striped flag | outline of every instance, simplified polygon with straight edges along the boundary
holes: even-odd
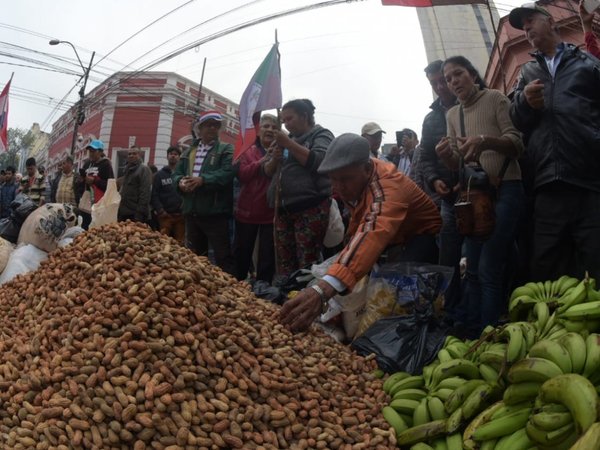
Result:
[[[487,0],[381,0],[383,6],[396,6],[419,7],[446,6],[452,5],[475,4],[487,4]]]
[[[239,112],[240,120],[240,132],[236,144],[233,159],[235,161],[249,148],[254,144],[258,133],[260,114],[262,111],[280,108],[282,103],[281,80],[278,45],[276,42],[255,73],[243,94],[240,104]]]
[[[8,128],[9,94],[10,85],[12,80],[12,75],[11,78],[2,91],[0,95],[0,153],[8,152]]]

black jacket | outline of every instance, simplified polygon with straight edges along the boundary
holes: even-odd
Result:
[[[536,60],[525,63],[521,69],[521,75],[516,88],[511,109],[511,117],[516,127],[524,133],[524,141],[535,168],[535,188],[556,181],[562,181],[582,188],[600,192],[600,61],[571,44],[566,44],[553,81],[542,53],[532,53]],[[526,101],[523,91],[525,86],[535,79],[543,80],[545,107],[541,110],[532,109]]]
[[[167,165],[157,172],[154,178],[152,189],[151,204],[153,211],[157,212],[163,210],[170,214],[182,214],[182,200],[177,191],[173,182],[171,170]]]
[[[149,167],[140,161],[133,165],[127,164],[125,173],[120,190],[121,199],[118,212],[119,216],[124,217],[132,217],[138,221],[146,221],[150,215],[150,201],[152,185],[152,173]]]
[[[456,176],[438,157],[435,150],[435,147],[442,137],[446,136],[447,132],[446,119],[446,112],[439,98],[432,103],[430,107],[432,111],[428,113],[423,122],[421,144],[422,150],[420,158],[424,180],[432,191],[435,192],[433,181],[440,179],[450,188],[455,185],[457,181]]]
[[[107,179],[114,178],[114,174],[111,162],[106,158],[102,158],[97,162],[95,163],[88,159],[84,162],[83,166],[79,171],[79,175],[74,182],[75,186],[76,200],[79,201],[85,189],[85,176],[88,175],[95,176],[95,179],[93,187],[100,191],[105,192],[107,187]]]

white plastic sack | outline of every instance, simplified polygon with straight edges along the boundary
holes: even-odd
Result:
[[[73,227],[68,229],[58,243],[58,248],[62,248],[72,243],[75,237],[85,231],[84,229],[79,226],[75,226]]]
[[[346,336],[350,339],[354,338],[358,329],[362,316],[365,311],[367,286],[369,278],[366,274],[355,286],[351,293],[343,296],[338,294],[329,300],[329,308],[321,317],[321,322],[326,322],[339,314],[342,314],[342,319]]]
[[[0,238],[0,273],[4,270],[6,266],[10,256],[14,249],[13,244],[8,241],[4,239]]]
[[[343,239],[345,230],[344,231],[344,226],[337,202],[332,199],[329,212],[329,218],[328,227],[323,241],[323,245],[328,248],[334,247],[341,243]]]
[[[27,218],[23,224],[19,233],[18,244],[31,244],[46,252],[50,252],[57,248],[59,241],[67,230],[76,225],[78,219],[71,205],[58,203],[48,203],[38,208],[32,213]]]
[[[0,276],[0,285],[5,283],[11,280],[18,275],[26,273],[37,269],[42,261],[46,260],[48,256],[48,253],[31,244],[30,244],[19,247],[11,253],[11,254],[5,269]]]
[[[121,197],[118,191],[115,178],[111,179],[108,179],[106,192],[98,202],[92,206],[90,228],[98,227],[104,225],[117,222],[118,212]]]
[[[313,276],[317,279],[322,279],[326,275],[327,271],[332,264],[336,261],[339,256],[339,252],[326,260],[318,264],[313,264],[310,271]]]

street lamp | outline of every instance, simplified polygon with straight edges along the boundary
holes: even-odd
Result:
[[[89,64],[87,68],[84,66],[74,45],[70,42],[56,39],[49,40],[49,45],[58,45],[62,43],[70,45],[72,48],[83,71],[83,83],[79,91],[79,98],[77,110],[77,115],[75,119],[71,150],[71,156],[74,156],[75,148],[77,140],[77,134],[79,126],[82,124],[85,118],[84,109],[84,101],[85,89],[92,64],[95,54],[95,52],[92,53]]]

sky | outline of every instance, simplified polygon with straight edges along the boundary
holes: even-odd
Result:
[[[375,121],[387,132],[382,143],[394,143],[396,129],[411,128],[420,135],[422,122],[433,99],[432,92],[422,69],[428,64],[415,8],[380,5],[380,0],[359,0],[297,14],[265,22],[204,43],[150,69],[176,72],[196,82],[200,81],[203,59],[207,59],[204,86],[238,103],[254,72],[273,44],[276,30],[280,45],[283,99],[310,98],[316,106],[315,117],[317,122],[337,135],[346,132],[359,132],[364,122]],[[29,129],[35,121],[47,132],[67,108],[78,100],[78,81],[83,71],[72,48],[67,44],[49,46],[49,39],[69,41],[75,46],[84,67],[89,64],[92,52],[96,52],[86,91],[88,92],[116,71],[144,69],[174,51],[193,43],[206,40],[216,33],[249,21],[302,6],[314,4],[323,0],[234,0],[220,1],[198,0],[19,0],[3,10],[0,26],[0,87],[5,84],[13,73],[8,126]],[[500,16],[506,15],[510,6],[518,6],[519,1],[503,0]]]

